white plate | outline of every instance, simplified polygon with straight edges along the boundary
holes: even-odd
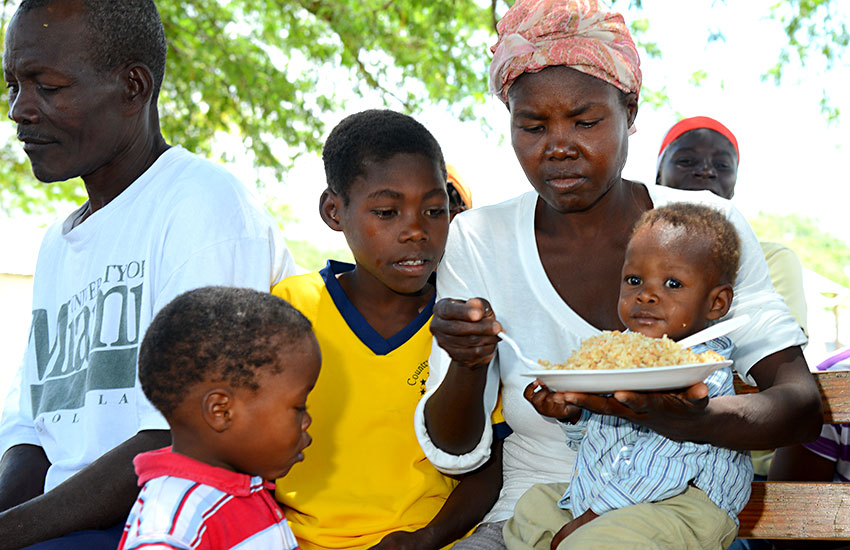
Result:
[[[539,379],[551,389],[557,391],[570,391],[588,393],[609,393],[619,390],[646,391],[658,391],[684,388],[704,380],[714,371],[732,365],[731,359],[726,361],[683,365],[625,369],[573,370],[558,370],[550,369],[522,372],[522,376]]]

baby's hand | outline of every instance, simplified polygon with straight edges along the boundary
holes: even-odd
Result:
[[[439,346],[446,350],[454,362],[473,368],[488,365],[495,354],[497,345],[500,340],[497,335],[502,329],[488,302],[482,298],[472,298],[467,301],[452,299],[442,299],[435,305],[430,328],[436,339]]]
[[[563,392],[553,392],[538,379],[528,385],[524,391],[525,398],[532,404],[539,414],[549,417],[555,418],[562,422],[566,422],[575,423],[581,415],[581,409],[570,403],[565,400]]]

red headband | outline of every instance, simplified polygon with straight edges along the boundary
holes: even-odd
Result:
[[[698,116],[684,119],[672,126],[663,139],[658,156],[659,163],[666,148],[677,138],[689,131],[697,129],[708,129],[716,131],[728,139],[734,147],[740,163],[740,154],[737,141],[732,132],[725,126],[716,120],[709,117],[702,116]]]

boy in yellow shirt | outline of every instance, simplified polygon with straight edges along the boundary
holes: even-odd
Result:
[[[499,452],[480,470],[459,480],[442,475],[427,460],[417,442],[413,426],[413,413],[426,384],[432,339],[429,328],[435,296],[433,273],[443,255],[449,224],[445,165],[440,147],[429,131],[411,117],[388,110],[370,110],[347,117],[330,133],[322,154],[329,187],[321,195],[320,213],[327,226],[344,233],[355,260],[355,265],[330,260],[322,271],[291,277],[275,286],[272,292],[290,302],[312,321],[323,357],[323,369],[310,400],[314,443],[305,453],[305,462],[278,482],[276,494],[303,549],[438,549],[449,545],[472,529],[496,501],[501,485],[501,456]]]

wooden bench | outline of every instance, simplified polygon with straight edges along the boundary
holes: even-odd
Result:
[[[751,498],[738,517],[740,524],[738,538],[780,539],[850,540],[850,483],[812,482],[799,483],[787,482],[753,482]],[[834,371],[814,374],[821,393],[824,411],[824,422],[828,424],[850,423],[850,371]],[[757,387],[748,386],[735,377],[735,393],[753,393],[758,391]]]

